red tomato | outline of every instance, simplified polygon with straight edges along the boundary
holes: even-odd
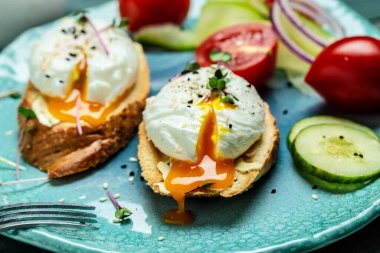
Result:
[[[272,28],[266,25],[250,23],[252,24],[240,24],[223,29],[215,33],[206,39],[197,49],[195,55],[196,61],[202,66],[208,66],[215,63],[210,58],[211,51],[216,50],[220,52],[231,53],[231,61],[222,64],[229,68],[236,74],[244,78],[249,82],[257,87],[266,82],[271,76],[275,67],[275,58],[277,50],[277,37]]]
[[[132,31],[136,31],[142,27],[148,25],[155,24],[168,23],[181,24],[186,17],[189,10],[190,4],[190,0],[119,0],[119,8],[121,17],[127,18],[129,21],[129,29]]]
[[[334,43],[329,46],[321,52],[313,63],[305,79],[328,103],[348,111],[368,111],[380,108],[380,41],[374,38],[363,36],[345,38]]]

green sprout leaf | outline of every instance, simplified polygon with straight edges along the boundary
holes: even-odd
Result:
[[[213,49],[210,53],[210,57],[211,61],[216,62],[221,62],[226,63],[230,61],[231,61],[232,57],[231,53],[226,52],[222,52],[215,49]]]
[[[132,213],[129,209],[125,208],[121,208],[115,211],[115,218],[123,220],[127,219]]]
[[[87,20],[86,13],[88,12],[84,10],[77,10],[73,12],[72,15],[76,17],[77,17],[77,22],[82,24],[86,22]]]
[[[234,104],[234,100],[232,96],[228,95],[224,96],[221,98],[221,100],[224,104],[225,103]]]
[[[15,93],[13,93],[8,96],[12,98],[15,99],[19,99],[21,96],[21,94],[17,92]]]
[[[34,111],[30,109],[20,106],[18,110],[20,114],[28,119],[35,119],[36,117],[36,115]]]
[[[208,182],[210,183],[206,183],[201,186],[202,187],[206,188],[209,187],[215,183]]]
[[[216,87],[217,91],[221,91],[225,88],[226,82],[224,79],[219,79],[217,82],[217,83]]]
[[[111,27],[124,28],[128,26],[129,24],[129,20],[122,18],[119,22],[119,23],[116,22],[116,18],[115,20],[114,18],[111,24]]]
[[[193,73],[199,73],[196,71],[200,69],[200,65],[197,62],[193,61],[189,61],[191,62],[187,62],[184,69],[181,73],[181,75],[185,75],[184,74],[192,72]]]

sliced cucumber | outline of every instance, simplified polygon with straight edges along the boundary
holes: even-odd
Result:
[[[375,132],[371,129],[367,127],[349,120],[341,118],[331,116],[323,115],[318,115],[320,116],[316,116],[305,118],[299,121],[293,126],[288,135],[287,144],[288,142],[288,147],[291,148],[296,137],[299,132],[303,129],[310,126],[318,124],[330,123],[334,123],[346,125],[357,128],[359,130],[377,139],[379,139],[378,138]]]
[[[269,22],[265,18],[246,1],[208,1],[203,7],[199,18],[198,23],[195,29],[195,34],[198,42],[201,42],[210,35],[219,30],[223,28],[238,24],[256,21],[261,22]]]
[[[146,44],[158,46],[171,50],[175,50],[182,51],[191,50],[195,49],[197,45],[195,36],[193,31],[181,30],[180,27],[172,24],[164,24],[162,25],[154,25],[145,27],[139,30],[139,32],[135,34],[135,39],[141,43]]]
[[[365,182],[380,176],[380,141],[374,138],[361,130],[351,126],[339,124],[320,124],[307,127],[300,132],[295,139],[292,151],[293,157],[296,164],[303,172],[310,174],[328,182],[341,183],[352,183]]]
[[[364,187],[373,181],[369,180],[365,182],[353,183],[346,183],[348,184],[342,183],[336,183],[327,181],[305,172],[299,169],[300,174],[305,178],[312,184],[317,186],[322,189],[332,192],[337,193],[341,193],[353,191]]]

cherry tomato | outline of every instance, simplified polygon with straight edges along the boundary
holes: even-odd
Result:
[[[181,24],[186,17],[189,10],[190,4],[190,0],[119,0],[119,8],[121,17],[127,18],[129,21],[129,29],[132,31],[136,31],[142,27],[148,25],[155,24],[168,23]]]
[[[305,81],[309,84],[330,104],[348,111],[370,111],[380,108],[380,41],[374,38],[365,36],[358,36],[343,39],[336,42],[324,49],[318,56],[313,63],[305,79]]]
[[[231,60],[228,62],[224,62],[220,63],[232,70],[236,74],[244,78],[249,82],[257,87],[266,82],[271,76],[275,67],[275,58],[277,50],[277,37],[271,27],[263,24],[252,23],[250,24],[240,24],[223,29],[215,33],[206,39],[197,49],[195,55],[196,61],[202,66],[208,66],[216,63],[211,60],[210,55],[212,51],[217,51],[231,54]]]

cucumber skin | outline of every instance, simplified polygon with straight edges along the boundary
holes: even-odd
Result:
[[[297,139],[297,137],[296,138],[290,150],[295,164],[298,168],[306,173],[310,174],[328,182],[335,183],[340,183],[344,184],[353,183],[361,183],[376,179],[380,176],[380,171],[370,175],[358,177],[349,177],[337,175],[328,172],[314,166],[305,161],[302,157],[297,151],[295,147],[295,143]],[[301,130],[298,136],[307,128],[318,126],[316,125],[312,125]],[[357,128],[345,125],[342,126],[346,127],[351,128],[357,131]],[[321,125],[329,125],[327,124],[318,124]],[[341,125],[339,124],[332,124],[335,125]],[[369,137],[371,136],[367,134]]]
[[[315,176],[305,172],[298,168],[297,169],[298,173],[301,175],[312,184],[317,186],[320,188],[333,193],[344,193],[354,191],[358,189],[362,188],[366,186],[376,179],[365,181],[367,182],[353,183],[346,183],[348,184],[342,183],[330,182],[319,178]]]
[[[293,126],[289,132],[287,138],[287,145],[290,151],[293,147],[293,145],[295,141],[296,137],[303,129],[300,130],[293,140],[291,140],[291,135],[293,134],[295,126],[309,119],[316,119],[320,118],[321,122],[319,123],[313,124],[308,126],[308,127],[313,125],[329,123],[340,124],[347,126],[351,126],[353,127],[357,126],[357,130],[358,129],[377,139],[379,139],[379,138],[375,132],[370,128],[350,120],[342,118],[326,115],[318,115],[309,117],[302,119],[293,125]],[[329,120],[333,120],[334,121],[329,121]]]

